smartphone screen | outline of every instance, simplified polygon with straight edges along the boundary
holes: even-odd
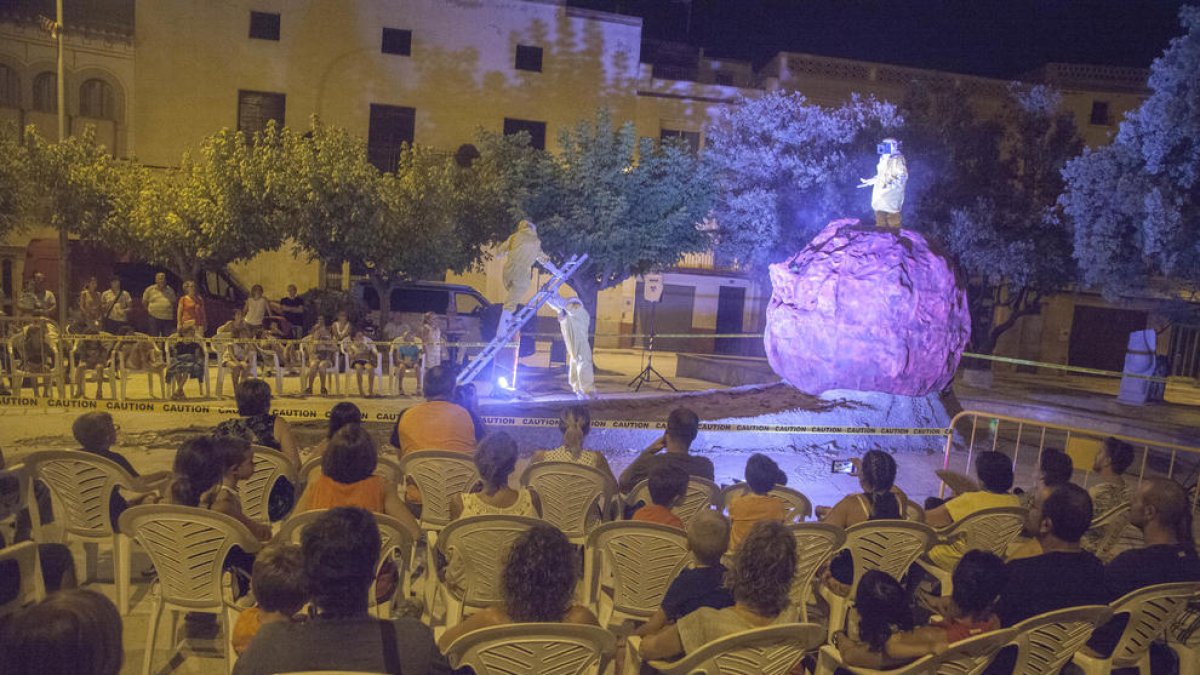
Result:
[[[832,460],[831,473],[838,474],[855,475],[855,466],[852,460]]]

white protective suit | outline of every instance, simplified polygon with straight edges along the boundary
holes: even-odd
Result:
[[[521,220],[517,226],[517,230],[501,245],[501,255],[507,256],[502,269],[502,280],[505,291],[505,300],[503,305],[505,321],[500,324],[503,326],[519,304],[524,300],[531,284],[531,270],[535,262],[549,263],[549,259],[542,250],[535,225],[527,220]]]
[[[548,300],[547,304],[557,310],[562,335],[566,346],[569,374],[569,383],[574,393],[579,397],[589,396],[595,393],[594,376],[591,347],[588,338],[590,316],[578,298],[572,298],[568,300],[555,296]]]
[[[869,179],[865,179],[860,187],[872,186],[871,205],[876,214],[876,225],[900,228],[900,214],[903,203],[908,175],[906,161],[903,154],[896,152],[880,154],[876,175]]]

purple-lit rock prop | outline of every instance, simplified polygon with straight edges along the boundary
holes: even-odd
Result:
[[[786,261],[769,266],[773,292],[768,308],[764,342],[769,363],[778,375],[801,391],[815,395],[832,389],[920,396],[939,391],[951,382],[970,333],[970,319],[966,294],[947,261],[933,250],[921,235],[908,230],[886,230],[860,226],[856,218],[832,221],[801,251]]]

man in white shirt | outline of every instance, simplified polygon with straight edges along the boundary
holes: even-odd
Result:
[[[128,331],[128,312],[132,304],[131,295],[121,288],[121,280],[114,276],[110,281],[110,288],[101,295],[101,318],[103,330],[116,336]]]
[[[155,275],[155,284],[145,289],[142,298],[143,305],[146,309],[149,322],[148,331],[150,335],[159,337],[168,336],[174,332],[177,306],[177,294],[167,285],[165,273],[160,272]]]

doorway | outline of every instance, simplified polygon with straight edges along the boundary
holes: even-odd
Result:
[[[741,333],[743,329],[746,289],[738,286],[721,286],[719,290],[715,330],[718,335],[723,334]],[[745,340],[738,338],[723,338],[717,337],[714,343],[714,350],[716,354],[738,355],[743,353],[742,344]]]
[[[1075,305],[1068,354],[1068,365],[1119,372],[1123,371],[1129,336],[1131,332],[1145,329],[1147,325],[1147,312],[1141,311],[1082,305]]]

